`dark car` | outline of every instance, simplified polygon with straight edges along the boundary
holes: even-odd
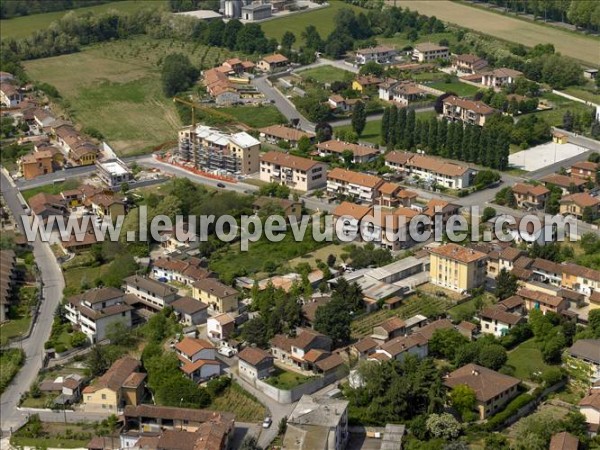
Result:
[[[217,187],[222,188],[226,188],[226,185],[223,183],[217,183]]]

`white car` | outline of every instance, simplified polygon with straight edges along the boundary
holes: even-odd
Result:
[[[229,347],[221,347],[218,351],[218,353],[229,358],[235,355],[234,349],[233,349]]]
[[[262,425],[262,427],[266,429],[270,427],[272,423],[272,419],[270,417],[266,417],[263,422]]]

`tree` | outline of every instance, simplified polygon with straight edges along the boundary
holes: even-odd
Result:
[[[485,439],[485,450],[505,450],[509,448],[509,443],[508,438],[500,433],[490,433]]]
[[[304,153],[308,153],[312,145],[309,138],[307,136],[303,136],[298,140],[297,147],[299,152]]]
[[[257,440],[255,436],[248,436],[246,437],[245,437],[240,446],[240,450],[262,450],[262,447],[259,446]]]
[[[591,223],[595,219],[594,214],[594,213],[591,207],[587,206],[583,208],[582,215],[582,220],[585,222]]]
[[[507,354],[505,349],[501,345],[495,344],[483,346],[480,351],[477,359],[478,363],[485,367],[494,370],[498,370],[506,363],[507,359]]]
[[[563,114],[563,119],[562,128],[568,131],[573,131],[574,121],[573,113],[569,110],[568,110]]]
[[[258,192],[260,196],[265,196],[270,197],[281,198],[285,199],[289,198],[290,192],[290,187],[283,185],[274,182],[262,185]]]
[[[383,66],[374,61],[369,61],[362,66],[359,71],[360,76],[361,75],[372,75],[378,77],[384,76],[383,75],[384,71]]]
[[[352,317],[345,301],[340,298],[334,297],[330,302],[317,308],[314,326],[315,330],[330,337],[336,346],[340,346],[346,344],[350,339],[350,326]]]
[[[296,36],[290,31],[286,31],[283,35],[281,39],[281,47],[285,50],[289,52],[291,48],[296,41]]]
[[[497,215],[496,209],[488,206],[489,207],[484,208],[482,215],[482,219],[481,217],[482,222],[485,222],[494,217]]]
[[[330,267],[334,267],[334,266],[336,262],[336,256],[332,254],[329,254],[327,258],[327,266]]]
[[[353,109],[352,116],[351,120],[352,128],[357,134],[360,137],[366,125],[366,112],[365,105],[362,101],[358,101]]]
[[[464,420],[466,418],[467,414],[473,411],[476,405],[476,395],[474,390],[467,385],[462,384],[454,387],[449,394],[452,406],[460,413]]]
[[[516,294],[518,287],[518,279],[512,272],[508,272],[504,267],[500,272],[496,280],[495,294],[501,301]]]
[[[266,325],[264,319],[260,316],[258,316],[245,323],[242,329],[242,336],[244,340],[252,344],[256,344],[260,347],[264,347],[267,343],[267,332]]]
[[[449,328],[445,329],[441,329],[435,330],[428,345],[429,351],[431,355],[451,360],[454,359],[456,350],[468,342],[468,339],[453,328]]]
[[[163,59],[161,71],[161,78],[163,90],[167,97],[172,97],[178,93],[186,90],[195,84],[199,74],[198,70],[192,65],[188,57],[179,53],[172,53]],[[210,23],[221,22],[222,21],[214,21]]]
[[[456,438],[460,434],[461,428],[457,420],[449,413],[444,413],[440,414],[431,414],[426,421],[427,428],[431,435],[437,438],[450,439]]]
[[[87,335],[84,333],[79,331],[75,331],[71,336],[71,345],[74,347],[81,347],[87,344],[88,342]]]

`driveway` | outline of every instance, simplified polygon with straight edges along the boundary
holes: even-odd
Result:
[[[55,311],[63,296],[64,280],[61,269],[48,244],[41,241],[39,238],[32,243],[34,258],[39,269],[43,285],[43,297],[37,318],[30,337],[22,341],[22,348],[26,356],[24,365],[4,392],[0,398],[0,408],[2,412],[0,424],[2,432],[8,432],[21,426],[27,419],[26,415],[17,409],[17,405],[22,394],[27,391],[35,380],[42,366],[44,355],[44,345],[50,335]],[[0,188],[8,207],[15,218],[19,229],[23,230],[22,219],[23,209],[19,199],[17,190],[3,171],[0,175]],[[28,216],[23,216],[28,220]]]

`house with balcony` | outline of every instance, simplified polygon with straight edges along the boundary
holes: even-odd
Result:
[[[260,135],[260,139],[272,144],[276,144],[281,141],[289,143],[292,148],[296,148],[300,139],[302,138],[306,138],[312,143],[314,142],[316,135],[311,132],[306,132],[302,130],[288,126],[279,124],[266,127],[259,129]]]
[[[235,289],[222,283],[216,279],[212,278],[207,278],[199,280],[192,284],[193,290],[192,297],[201,301],[209,306],[209,314],[217,313],[238,312],[238,300],[239,292]]]
[[[586,267],[571,263],[564,263],[559,266],[562,270],[561,287],[580,293],[589,298],[594,292],[600,292],[600,271]]]
[[[530,311],[534,309],[540,310],[544,315],[548,312],[552,312],[557,314],[568,308],[569,302],[565,299],[556,295],[552,295],[547,293],[526,288],[522,288],[517,293],[518,296],[524,299],[525,310]]]
[[[560,200],[560,213],[567,216],[572,216],[578,219],[594,220],[600,216],[600,198],[593,196],[586,192],[581,193],[576,193],[565,196]]]
[[[130,328],[132,324],[132,320],[131,313],[133,309],[124,299],[124,293],[120,290],[115,288],[108,287],[104,288],[95,288],[78,295],[69,298],[65,305],[66,319],[70,321],[75,329],[78,329],[84,333],[93,344],[103,340],[107,337],[117,324],[121,324],[126,328]]]
[[[398,163],[393,163],[396,167],[396,171],[400,166],[402,171],[426,181],[432,184],[437,184],[452,189],[463,189],[470,186],[475,175],[476,171],[466,166],[462,166],[453,162],[446,161],[436,158],[419,154],[409,154],[408,160],[403,167]],[[399,161],[402,157],[394,156],[389,153],[386,157],[386,165],[393,160]]]
[[[425,358],[428,354],[428,339],[419,333],[415,333],[407,336],[398,337],[385,342],[368,357],[369,360],[383,361],[392,360],[396,360],[402,362],[409,355],[415,356],[420,359]]]
[[[227,340],[231,336],[235,329],[235,319],[233,315],[228,313],[223,313],[208,318],[207,323],[207,334],[209,338],[217,340]]]
[[[512,186],[512,190],[516,203],[519,208],[527,208],[544,209],[549,196],[550,191],[542,185],[533,185],[525,183],[517,183]]]
[[[484,69],[488,66],[488,61],[476,55],[470,54],[460,54],[455,56],[452,60],[452,69],[455,71],[464,73],[469,74],[473,74],[479,72]]]
[[[487,119],[498,112],[498,111],[491,107],[480,101],[475,101],[457,97],[452,95],[443,100],[443,112],[442,114],[445,119],[455,122],[461,122],[465,124],[475,125],[483,127]]]
[[[421,100],[427,96],[428,92],[414,82],[404,80],[402,81],[394,80],[390,79],[378,85],[378,91],[379,99],[397,104],[402,107],[407,106],[411,103]]]
[[[328,194],[333,196],[340,195],[350,198],[356,199],[358,201],[371,204],[377,199],[379,186],[383,185],[383,180],[376,176],[340,168],[335,168],[327,173],[327,190]]]
[[[419,195],[415,192],[403,189],[400,185],[389,182],[385,182],[378,187],[379,206],[390,208],[396,208],[401,206],[406,207],[410,207],[412,203]]]
[[[265,56],[258,62],[256,66],[258,70],[269,73],[280,71],[284,69],[288,66],[290,61],[285,56],[278,53],[273,54]]]
[[[170,305],[178,296],[176,288],[149,278],[134,275],[124,279],[124,289],[127,294],[131,294],[139,299],[139,303],[143,308],[153,312],[159,312],[165,307]]]
[[[397,54],[397,50],[393,47],[385,45],[380,45],[378,46],[364,48],[356,50],[355,57],[355,61],[357,65],[363,65],[367,63],[372,61],[381,64],[386,64],[392,62],[395,58]]]
[[[214,277],[215,274],[202,266],[202,260],[194,257],[171,256],[160,257],[152,261],[150,275],[153,279],[164,282],[175,281],[186,285],[190,285],[196,281],[206,278]]]
[[[352,236],[359,237],[361,231],[361,221],[368,216],[373,216],[374,212],[372,206],[360,205],[345,201],[340,203],[332,212],[335,221],[334,225],[335,229],[341,228],[341,232],[348,237]]]
[[[276,183],[288,186],[293,189],[303,192],[324,188],[327,183],[327,165],[321,162],[276,151],[269,151],[261,155],[260,164],[260,180],[269,183]]]
[[[508,85],[513,84],[519,77],[523,76],[523,73],[519,71],[507,68],[499,68],[481,73],[481,83],[483,86],[490,87],[497,89],[501,88]]]
[[[320,157],[334,156],[343,161],[345,159],[345,155],[350,153],[352,154],[352,158],[351,162],[356,164],[369,162],[376,158],[380,153],[379,149],[370,146],[337,140],[328,140],[316,145]]]
[[[290,337],[283,334],[279,334],[273,337],[270,342],[271,346],[271,353],[276,360],[284,364],[294,365],[302,369],[308,370],[309,366],[309,362],[305,360],[305,356],[312,350],[331,351],[332,342],[331,338],[313,330],[305,329],[300,329],[295,337]]]
[[[203,381],[220,375],[220,363],[217,359],[216,354],[216,349],[213,344],[206,340],[188,337],[186,337],[175,345],[175,351],[180,361],[180,370],[195,382]]]
[[[564,196],[583,191],[587,183],[587,180],[580,178],[571,176],[556,174],[551,174],[539,179],[546,187],[555,186],[560,188]]]
[[[595,182],[597,174],[600,169],[600,164],[589,161],[578,161],[580,162],[573,163],[570,168],[570,176],[580,178],[586,180],[590,179]]]

